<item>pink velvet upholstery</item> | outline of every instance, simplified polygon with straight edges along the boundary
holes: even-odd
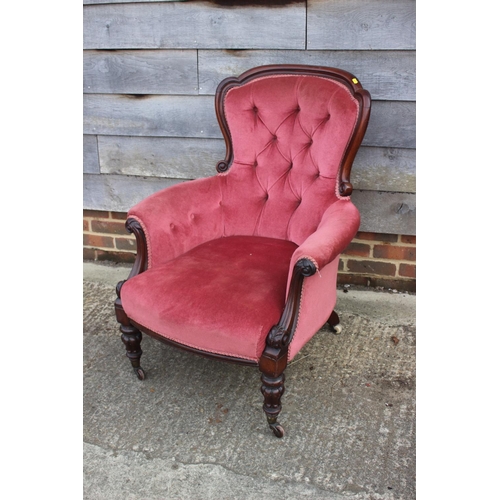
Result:
[[[285,299],[288,270],[290,259],[297,246],[293,243],[285,240],[250,236],[234,236],[212,240],[198,246],[168,262],[157,266],[125,282],[121,292],[123,306],[129,317],[152,331],[177,342],[208,352],[258,361],[265,345],[265,339],[271,327],[279,321]]]
[[[339,257],[338,255],[333,261],[329,263],[318,272],[305,280],[301,300],[299,317],[295,332],[289,347],[288,356],[288,360],[291,361],[301,349],[327,321],[336,303],[337,292],[336,288]]]
[[[162,264],[184,253],[197,245],[213,239],[220,238],[223,234],[222,196],[220,187],[221,181],[219,176],[185,182],[162,190],[148,197],[130,209],[128,216],[139,221],[145,232],[148,243],[148,255],[149,269]]]
[[[358,111],[358,103],[344,87],[334,81],[315,77],[297,76],[275,76],[271,78],[263,78],[229,91],[225,101],[225,113],[229,124],[234,150],[233,165],[224,179],[223,194],[224,220],[224,235],[251,234],[286,239],[300,244],[316,229],[327,207],[338,198],[336,191],[338,170],[347,143],[352,133]]]
[[[350,200],[339,196],[339,168],[354,130],[359,111],[359,103],[344,86],[334,80],[315,76],[281,75],[259,78],[229,90],[223,104],[234,152],[231,168],[226,173],[173,186],[151,196],[132,208],[128,214],[142,225],[148,244],[148,270],[126,281],[121,290],[123,308],[129,317],[155,332],[180,343],[206,351],[258,361],[265,346],[265,339],[271,327],[277,323],[283,310],[294,264],[305,256],[316,265],[318,272],[304,281],[298,324],[289,351],[289,359],[293,358],[301,348],[327,320],[335,305],[338,257],[359,229],[359,212]]]
[[[301,258],[307,258],[315,264],[318,272],[305,280],[298,323],[289,350],[290,361],[299,351],[326,322],[335,305],[338,264],[340,254],[354,237],[359,227],[360,222],[359,211],[350,201],[343,199],[333,204],[326,210],[317,230],[308,237],[295,251],[291,259],[289,275],[291,276],[294,266]]]

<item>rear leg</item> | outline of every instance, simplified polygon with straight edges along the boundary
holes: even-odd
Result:
[[[327,322],[330,326],[331,327],[334,334],[340,334],[342,330],[342,328],[340,324],[340,320],[338,314],[334,311],[332,311],[332,313],[327,321]]]

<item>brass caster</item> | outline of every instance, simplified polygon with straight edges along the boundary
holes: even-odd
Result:
[[[342,326],[340,324],[336,324],[338,325],[333,326],[332,330],[335,335],[339,335],[342,331]]]
[[[281,438],[284,436],[284,429],[280,424],[276,423],[270,423],[269,426],[273,432],[276,437]]]
[[[135,372],[139,380],[144,380],[146,377],[146,375],[144,371],[141,367],[137,368],[134,368],[134,372]]]

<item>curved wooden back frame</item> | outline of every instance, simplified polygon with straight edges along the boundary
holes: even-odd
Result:
[[[284,64],[282,65],[269,65],[257,67],[249,70],[237,77],[230,77],[223,80],[217,88],[215,96],[215,111],[226,145],[226,154],[224,160],[218,162],[216,168],[219,173],[228,172],[233,160],[233,150],[230,132],[224,111],[224,103],[227,92],[232,88],[246,84],[257,78],[279,75],[303,75],[327,78],[340,82],[348,89],[359,104],[359,111],[354,131],[341,163],[339,181],[339,193],[343,196],[349,196],[354,188],[350,182],[350,174],[353,162],[367,128],[371,107],[371,98],[369,92],[363,88],[355,76],[348,72],[340,69],[318,66]]]

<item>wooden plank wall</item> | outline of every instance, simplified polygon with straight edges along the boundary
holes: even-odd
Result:
[[[145,196],[161,188],[189,179],[214,175],[216,163],[224,157],[224,145],[214,112],[214,95],[217,84],[223,79],[262,64],[289,63],[315,64],[338,67],[353,72],[372,95],[373,105],[370,124],[352,171],[353,200],[362,212],[362,231],[415,235],[416,145],[415,0],[214,0],[210,1],[84,0],[83,104],[84,112],[84,209],[125,211]]]

